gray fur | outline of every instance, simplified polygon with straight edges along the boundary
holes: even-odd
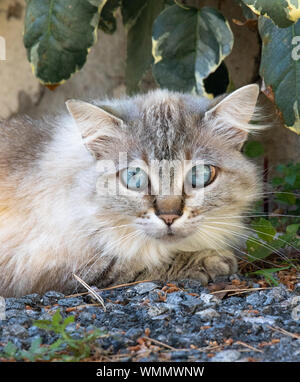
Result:
[[[73,272],[79,275],[88,283],[103,286],[145,278],[159,279],[194,278],[204,283],[220,274],[228,274],[237,270],[231,244],[243,228],[242,215],[257,198],[260,190],[259,175],[256,166],[241,154],[240,147],[253,127],[248,123],[253,114],[258,90],[255,85],[250,85],[225,98],[221,97],[212,101],[195,96],[161,90],[121,100],[92,101],[92,105],[72,100],[67,105],[71,115],[64,114],[39,121],[22,118],[1,123],[0,128],[0,271],[2,275],[0,295],[14,295],[56,289],[66,292],[74,289]],[[216,168],[216,178],[205,190],[204,197],[197,190],[191,196],[184,193],[178,196],[146,195],[126,189],[122,194],[104,193],[104,185],[110,175],[96,171],[99,160],[113,160],[118,167],[119,152],[126,152],[129,160],[142,160],[148,167],[152,160],[169,161],[200,160]],[[159,217],[163,214],[174,214],[178,217],[170,229]],[[175,183],[177,175],[173,174],[170,180]]]

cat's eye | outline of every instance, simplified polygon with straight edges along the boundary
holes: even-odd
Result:
[[[120,176],[123,183],[128,189],[140,191],[144,190],[148,185],[148,176],[145,171],[138,167],[129,167],[120,172]]]
[[[186,179],[188,186],[194,188],[194,189],[198,188],[202,188],[206,186],[211,183],[214,179],[216,175],[216,169],[214,166],[210,165],[199,164],[191,168],[187,174]]]

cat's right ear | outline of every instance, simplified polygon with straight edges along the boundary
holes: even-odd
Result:
[[[79,128],[83,139],[83,141],[87,148],[94,154],[105,139],[120,139],[120,132],[119,127],[123,124],[122,120],[106,111],[90,103],[78,100],[72,99],[67,101],[66,102],[66,106]]]
[[[256,104],[259,93],[259,87],[255,84],[249,84],[229,94],[208,111],[205,114],[204,120],[210,124],[212,129],[214,129],[225,137],[234,145],[240,149],[246,139],[249,132],[253,132],[260,130],[264,127],[258,123],[260,116],[257,112]],[[256,124],[250,124],[250,120],[256,121]]]

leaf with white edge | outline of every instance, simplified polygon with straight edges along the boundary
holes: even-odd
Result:
[[[174,5],[165,9],[156,19],[153,26],[153,54],[154,58],[153,73],[156,80],[161,86],[173,90],[177,90],[196,93],[202,95],[207,95],[204,84],[204,80],[219,67],[225,57],[229,55],[232,49],[233,43],[233,35],[228,23],[224,18],[222,14],[215,9],[208,7],[204,7],[199,10],[192,8],[187,9]]]
[[[97,39],[97,32],[100,13],[107,0],[26,0],[27,5],[26,7],[24,37],[24,44],[27,51],[27,55],[35,75],[43,84],[47,85],[60,84],[64,82],[74,73],[82,68],[86,61],[87,55],[90,49]]]
[[[132,94],[138,91],[138,86],[147,70],[150,69],[153,62],[152,51],[152,28],[154,20],[164,7],[164,0],[157,0],[153,1],[149,0],[140,0],[136,1],[128,0],[123,0],[122,7],[123,21],[127,28],[127,49],[126,72],[126,85],[128,93]]]
[[[300,17],[300,1],[298,0],[242,0],[253,12],[259,15],[266,16],[273,20],[276,25],[282,28],[288,27],[298,20]]]
[[[260,74],[264,80],[266,85],[271,88],[274,94],[275,103],[282,115],[286,127],[300,135],[300,54],[296,50],[299,41],[295,41],[295,37],[300,36],[300,20],[296,23],[287,28],[279,28],[270,20],[260,16],[258,26],[263,45],[260,68]]]

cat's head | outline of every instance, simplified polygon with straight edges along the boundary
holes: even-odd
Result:
[[[259,90],[257,85],[248,85],[228,95],[211,100],[187,94],[158,90],[134,97],[92,104],[76,100],[67,101],[67,107],[80,129],[85,146],[98,163],[97,196],[99,203],[99,215],[107,216],[112,227],[130,226],[132,230],[140,233],[143,239],[163,241],[166,245],[183,243],[184,249],[193,249],[190,238],[194,238],[193,242],[197,246],[200,242],[207,247],[212,247],[217,244],[213,240],[224,240],[228,235],[225,231],[238,231],[227,224],[238,224],[241,215],[257,197],[260,189],[256,166],[243,156],[241,149],[250,131],[259,129],[260,125],[248,123],[255,118],[255,108]]]

